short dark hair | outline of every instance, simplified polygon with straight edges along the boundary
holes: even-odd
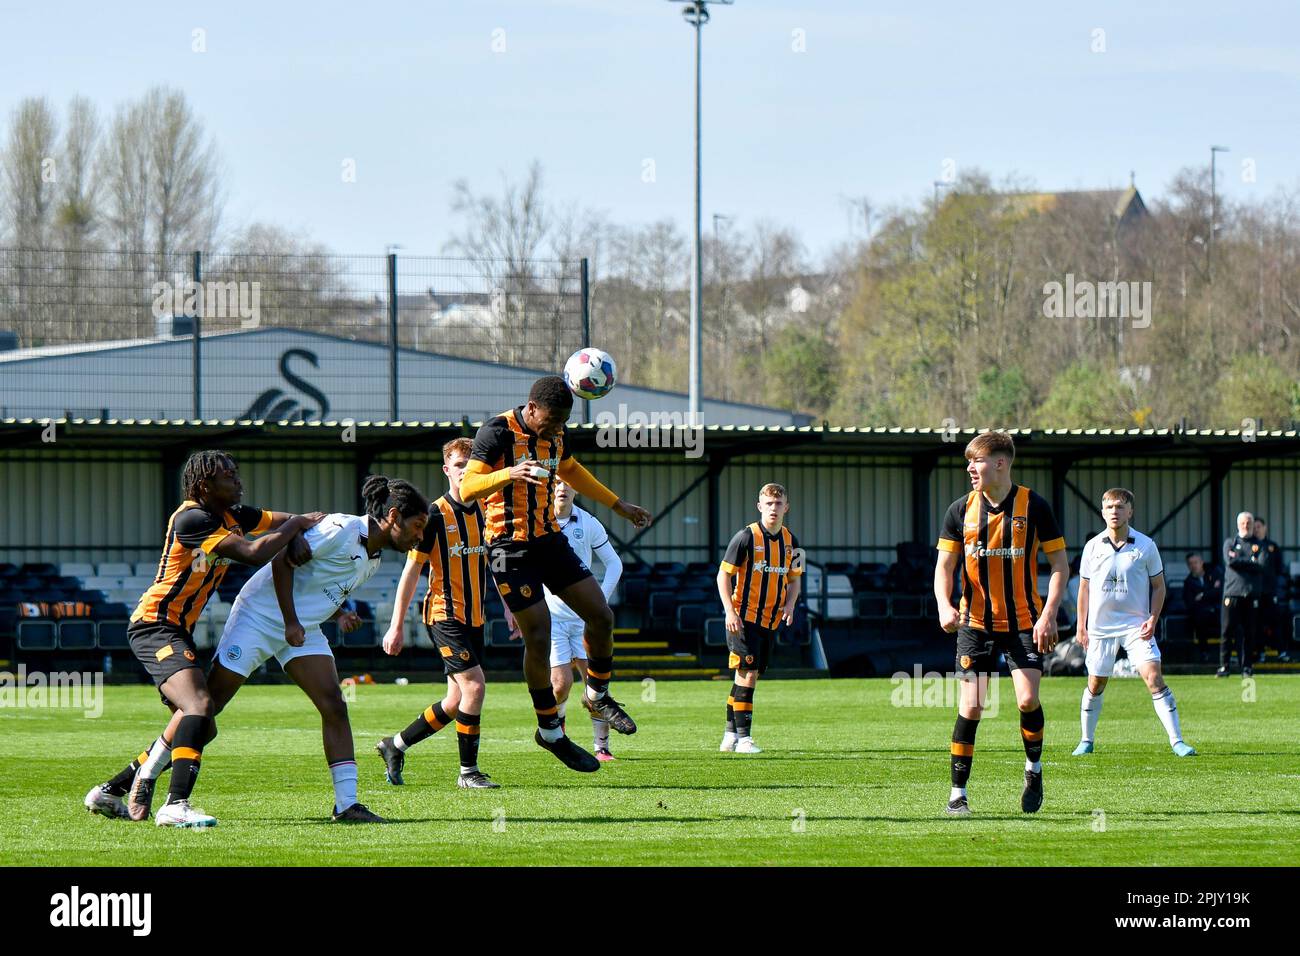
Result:
[[[1253,515],[1254,520],[1262,524],[1267,525],[1268,523],[1266,518],[1258,514]]]
[[[561,376],[552,375],[540,378],[533,383],[529,393],[528,400],[543,408],[553,411],[566,412],[572,409],[574,402],[573,395]]]
[[[366,508],[366,513],[377,521],[383,520],[389,509],[396,508],[401,518],[405,519],[421,514],[428,514],[430,503],[421,492],[407,481],[399,479],[390,479],[382,475],[370,475],[365,480],[362,487],[362,495]]]
[[[192,453],[184,464],[182,475],[182,488],[184,496],[187,500],[198,500],[200,481],[215,479],[222,468],[228,468],[237,473],[238,469],[233,457],[221,450],[205,450]]]
[[[1189,561],[1194,557],[1201,557],[1200,552],[1188,552],[1185,556],[1185,561]]]

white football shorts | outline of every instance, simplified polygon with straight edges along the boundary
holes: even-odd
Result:
[[[290,661],[299,657],[318,655],[333,655],[328,641],[318,625],[305,626],[305,641],[301,647],[290,646],[285,640],[283,621],[266,619],[236,602],[226,623],[214,657],[223,667],[247,678],[271,657],[276,657],[282,668]]]
[[[551,650],[550,663],[552,667],[568,666],[573,659],[587,659],[587,654],[583,640],[584,624],[581,619],[575,620],[562,619],[552,616],[551,625]]]
[[[1086,655],[1086,668],[1089,676],[1110,678],[1114,670],[1119,647],[1123,646],[1130,661],[1136,666],[1152,661],[1160,661],[1161,656],[1155,635],[1149,640],[1142,640],[1135,628],[1123,637],[1099,638],[1089,635],[1089,644]]]

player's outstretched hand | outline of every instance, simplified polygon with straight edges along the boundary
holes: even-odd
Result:
[[[1049,653],[1055,646],[1058,639],[1058,630],[1054,615],[1043,614],[1036,622],[1033,630],[1035,643],[1040,653]]]
[[[629,503],[620,498],[614,505],[612,511],[631,522],[638,529],[643,529],[649,526],[653,520],[649,511],[637,505]]]
[[[313,527],[326,517],[326,513],[320,512],[312,512],[299,515],[300,530],[304,530]]]
[[[525,459],[515,464],[509,471],[510,479],[517,481],[521,480],[539,486],[544,486],[545,479],[533,475],[533,468],[542,469],[535,460]]]
[[[403,648],[404,644],[404,640],[402,632],[400,628],[394,625],[386,631],[382,642],[382,646],[385,653],[391,656],[395,656],[399,654]]]
[[[726,612],[726,630],[732,633],[739,633],[742,629],[742,623],[740,617],[733,611]]]
[[[960,612],[949,604],[947,607],[940,610],[940,623],[943,630],[948,633],[955,633],[958,629],[960,621]]]

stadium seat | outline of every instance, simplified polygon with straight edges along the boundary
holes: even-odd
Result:
[[[517,639],[512,642],[509,638],[510,629],[503,618],[494,618],[487,621],[486,642],[487,646],[506,648],[511,647],[522,648],[522,641]]]
[[[22,650],[55,650],[57,646],[58,622],[51,619],[35,618],[27,618],[18,620],[16,629],[17,633],[17,647]]]
[[[160,562],[156,561],[146,561],[136,562],[133,567],[133,575],[139,577],[147,577],[152,580],[157,577]]]
[[[622,603],[628,607],[640,608],[645,606],[649,595],[647,580],[639,576],[631,579],[624,578],[621,582],[622,596]]]
[[[342,646],[346,648],[372,648],[377,646],[379,641],[373,619],[363,620],[361,627],[351,632],[340,635]]]
[[[94,621],[89,619],[67,619],[59,621],[58,627],[58,642],[61,650],[87,650],[94,649],[96,645],[96,625]]]
[[[890,601],[890,613],[892,618],[898,620],[914,620],[921,619],[924,615],[924,600],[922,595],[906,594],[893,594]]]
[[[90,590],[98,590],[109,592],[122,589],[122,578],[117,576],[91,575],[81,579],[82,588]]]
[[[726,647],[726,641],[725,618],[719,617],[714,617],[704,620],[704,645],[712,647]]]
[[[22,565],[20,569],[20,574],[29,576],[42,577],[57,577],[59,573],[57,568],[54,564],[45,562],[30,562]]]
[[[875,621],[889,619],[889,597],[884,594],[861,594],[856,597],[856,616],[864,620]]]
[[[847,574],[841,572],[833,573],[828,572],[826,579],[826,593],[828,597],[851,597],[854,592],[851,581]]]
[[[716,565],[705,562],[691,562],[686,565],[685,575],[690,578],[709,577],[715,577],[718,569]]]
[[[0,637],[12,635],[15,633],[16,626],[18,619],[18,611],[16,604],[5,601],[0,601]]]
[[[97,644],[100,650],[125,650],[131,646],[127,635],[128,621],[124,619],[116,619],[114,620],[101,620],[96,622],[97,638]]]
[[[680,602],[678,592],[674,590],[651,593],[649,601],[648,610],[648,626],[652,629],[669,629],[674,626],[676,618],[676,608]]]
[[[130,565],[122,562],[102,562],[96,566],[96,572],[98,576],[124,578],[132,576],[133,571]]]
[[[698,635],[703,632],[706,618],[710,613],[716,613],[716,609],[702,603],[680,604],[676,610],[676,630],[680,633],[694,635]]]
[[[322,631],[331,647],[338,647],[340,643],[340,636],[336,622],[332,620],[326,620],[320,626]]]
[[[133,590],[138,593],[142,593],[148,589],[152,584],[154,579],[152,577],[136,576],[123,577],[121,588],[127,590]]]
[[[95,570],[92,564],[81,562],[69,562],[59,565],[59,572],[61,575],[74,577],[80,579],[95,576]]]
[[[660,577],[682,577],[686,572],[686,566],[680,562],[655,562],[652,569],[654,575]]]
[[[17,568],[14,564],[7,562],[0,562],[0,580],[2,580],[13,577],[17,575]]]
[[[92,590],[80,589],[73,593],[72,600],[91,605],[97,605],[109,602],[108,596],[101,590]]]

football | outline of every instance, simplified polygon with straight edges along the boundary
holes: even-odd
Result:
[[[563,376],[567,385],[574,394],[580,398],[589,400],[598,399],[606,395],[613,389],[616,379],[616,368],[614,360],[608,353],[596,348],[584,348],[574,353],[567,361],[564,367]]]

